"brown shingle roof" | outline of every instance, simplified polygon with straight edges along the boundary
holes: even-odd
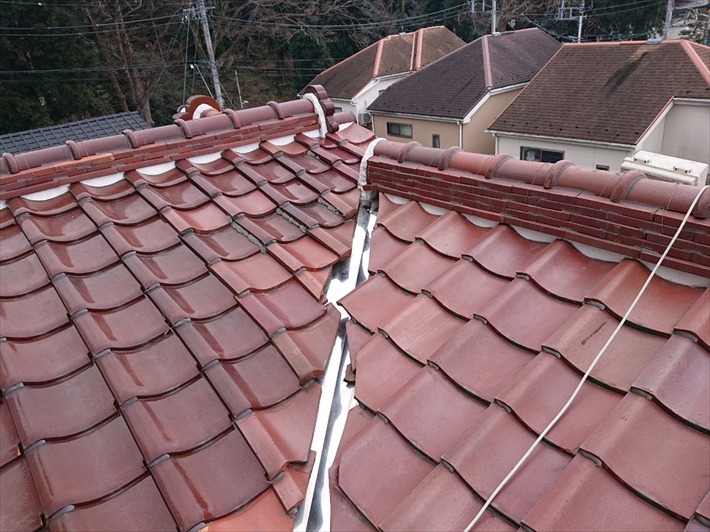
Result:
[[[489,127],[495,131],[635,145],[673,97],[710,99],[709,48],[685,41],[668,41],[656,45],[639,42],[566,44],[525,89]]]
[[[370,81],[378,77],[414,71],[463,46],[465,42],[443,26],[436,26],[401,35],[392,35],[384,38],[319,74],[308,85],[319,84],[323,86],[330,97],[347,99],[352,98]]]
[[[369,110],[462,119],[490,89],[500,88],[530,81],[560,47],[559,43],[537,28],[507,32],[496,36],[486,35],[438,60],[415,74],[392,85],[369,106]]]

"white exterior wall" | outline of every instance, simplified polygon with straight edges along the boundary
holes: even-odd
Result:
[[[349,100],[338,99],[336,98],[330,98],[335,107],[340,109],[342,111],[350,111],[354,113],[357,118],[357,109],[355,105]]]
[[[662,154],[710,164],[710,101],[699,103],[688,103],[676,101],[665,118],[665,125],[663,129]],[[648,148],[644,143],[644,151],[656,151]]]
[[[558,142],[534,138],[498,136],[496,153],[508,153],[516,159],[520,159],[520,147],[526,147],[544,149],[564,152],[564,158],[579,166],[594,168],[598,165],[609,166],[610,171],[619,171],[624,158],[633,154],[635,150],[615,149],[604,147]]]

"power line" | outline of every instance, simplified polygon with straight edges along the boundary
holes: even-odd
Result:
[[[62,33],[41,33],[37,34],[31,33],[0,33],[0,37],[63,37],[84,36],[98,34],[105,34],[116,33],[124,31],[127,32],[142,29],[151,29],[173,25],[178,21],[173,20],[169,22],[161,24],[154,24],[142,26],[135,26],[127,28],[121,28],[107,29],[99,31],[94,31],[88,30],[84,32]]]
[[[36,27],[0,27],[0,30],[22,31],[41,30],[52,30],[79,29],[86,28],[91,29],[99,27],[127,25],[174,18],[181,15],[179,14],[174,14],[165,16],[119,22],[96,23],[94,24],[70,26],[49,26],[42,28]]]

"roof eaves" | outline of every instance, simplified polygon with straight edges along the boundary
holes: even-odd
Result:
[[[489,128],[484,131],[494,135],[509,137],[519,137],[532,138],[555,142],[561,142],[570,144],[599,146],[614,149],[621,149],[626,150],[635,149],[638,144],[631,144],[617,143],[602,141],[580,139],[571,137],[557,137],[545,135],[540,135],[528,133],[520,133],[513,131],[498,130],[496,129]]]

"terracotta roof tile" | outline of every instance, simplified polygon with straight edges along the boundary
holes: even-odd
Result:
[[[601,239],[574,245],[547,219],[527,226],[524,219],[495,218],[497,207],[481,204],[467,211],[443,177],[433,182],[438,194],[410,196],[396,188],[402,180],[421,179],[445,170],[427,167],[416,146],[402,156],[403,144],[378,143],[375,152],[401,158],[371,161],[367,178],[380,193],[380,215],[371,242],[370,269],[379,271],[340,301],[354,322],[345,328],[356,344],[351,371],[357,403],[384,420],[396,431],[374,435],[357,423],[357,437],[348,437],[350,415],[330,474],[332,530],[367,528],[368,523],[384,530],[450,523],[458,529],[466,527],[482,504],[565,403],[593,359],[610,336],[649,272],[644,263],[589,249]],[[710,487],[697,473],[707,470],[708,445],[707,312],[707,290],[678,283],[697,284],[703,279],[676,272],[668,279],[657,277],[593,371],[570,408],[497,497],[474,529],[516,529],[523,524],[533,530],[606,529],[695,529],[705,522],[697,510]],[[465,155],[455,161],[461,182],[483,196],[493,190],[510,202],[539,206],[544,198],[559,211],[576,204],[591,210],[585,215],[606,218],[606,212],[596,214],[583,170],[577,169],[581,192],[569,197],[550,187],[526,184],[543,170],[534,165],[508,166],[507,159]],[[390,472],[377,478],[377,486],[389,495],[363,492],[375,482],[368,472],[386,454],[389,464],[407,458],[420,451],[437,467],[415,482]],[[707,212],[702,208],[691,220],[693,231],[707,231]],[[449,210],[433,216],[408,197]],[[378,180],[382,160],[395,176],[391,181]],[[526,203],[516,195],[517,180],[525,183]],[[404,204],[387,199],[382,192],[406,197]],[[609,505],[609,514],[597,519],[599,504]],[[461,405],[476,405],[469,418],[460,409]],[[352,445],[361,438],[368,443],[358,446],[357,463]],[[449,331],[440,325],[457,321],[461,324]],[[667,264],[688,272],[680,261]],[[446,423],[458,415],[467,421]],[[370,338],[358,323],[375,333]],[[341,465],[350,460],[345,476]],[[495,177],[505,168],[507,178]],[[662,478],[673,475],[670,486]],[[392,281],[406,285],[407,293]]]
[[[710,466],[710,438],[676,421],[651,401],[634,394],[627,394],[619,404],[604,420],[582,446],[584,450],[601,460],[608,469],[632,490],[669,511],[673,515],[688,521],[710,488],[710,481],[706,474]]]
[[[318,118],[309,100],[279,106],[262,108],[256,115],[271,128],[239,127],[254,110],[209,118],[151,130],[150,137],[126,132],[131,148],[122,147],[99,169],[83,173],[93,161],[54,161],[59,151],[43,152],[21,163],[40,162],[59,165],[21,170],[5,163],[0,170],[18,169],[2,177],[2,196],[12,190],[8,206],[0,202],[0,378],[1,480],[3,492],[17,494],[2,500],[2,528],[93,529],[188,529],[206,524],[216,530],[239,525],[288,530],[304,497],[317,454],[310,450],[321,389],[313,380],[322,377],[340,324],[340,314],[324,295],[334,264],[349,256],[359,193],[357,178],[345,164],[358,164],[371,133],[345,131],[339,148],[319,149],[320,143],[334,143],[320,136],[279,146],[267,140],[319,130]],[[69,191],[46,200],[28,199],[24,194],[69,183]],[[27,175],[49,171],[56,178],[20,187]],[[329,108],[325,114],[333,134],[340,127]]]
[[[141,530],[148,532],[158,531],[175,528],[175,523],[152,478],[148,476],[143,478],[110,498],[63,513],[51,521],[51,530],[58,532],[68,532],[74,530],[96,530],[102,528]]]
[[[42,510],[35,486],[26,459],[22,457],[0,471],[0,490],[5,494],[0,500],[0,526],[5,529],[39,530],[43,524],[41,516]]]
[[[180,530],[186,531],[203,522],[222,517],[244,506],[251,500],[268,488],[263,468],[239,431],[232,430],[210,444],[190,453],[177,456],[170,456],[154,465],[150,470]],[[241,482],[233,483],[234,478],[239,478]]]
[[[680,531],[684,529],[684,524],[633,494],[616,481],[608,471],[595,465],[590,461],[578,455],[562,473],[524,520],[525,524],[535,530],[563,531],[589,528],[591,522],[599,530],[625,530],[636,528],[651,531]]]

